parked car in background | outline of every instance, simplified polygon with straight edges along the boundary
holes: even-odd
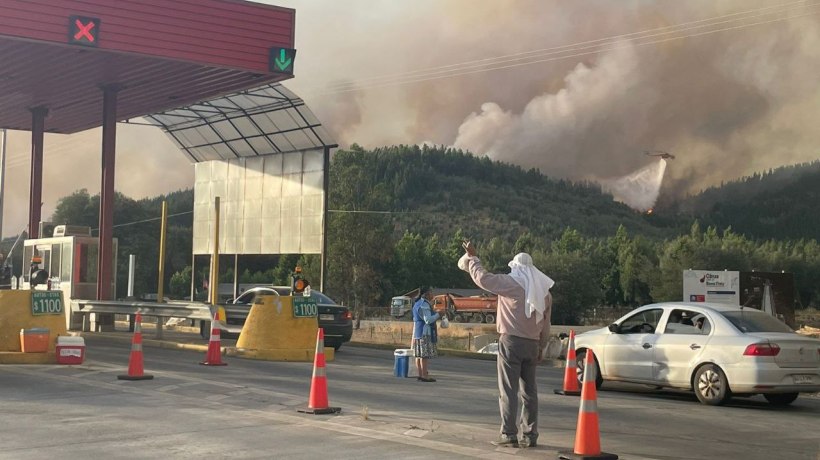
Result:
[[[593,350],[598,371],[596,383],[597,388],[605,381],[620,381],[691,390],[703,404],[721,405],[734,396],[746,396],[761,394],[773,405],[789,405],[802,393],[820,392],[820,340],[799,335],[775,317],[755,309],[714,304],[673,302],[647,305],[636,309],[604,328],[579,334],[575,340],[579,380],[583,379],[584,360],[587,350]]]
[[[318,311],[318,326],[324,329],[324,341],[326,346],[330,346],[337,350],[345,343],[351,340],[353,327],[352,314],[349,308],[338,304],[327,296],[315,289],[311,289],[310,297],[317,303]],[[247,312],[240,314],[232,313],[233,308],[226,311],[226,322],[231,326],[242,326],[256,297],[260,295],[277,295],[289,296],[292,289],[288,286],[258,286],[247,290],[230,302],[232,306],[247,306]]]

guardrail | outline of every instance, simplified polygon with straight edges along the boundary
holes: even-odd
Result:
[[[157,337],[162,338],[162,319],[170,317],[206,321],[212,321],[213,305],[199,302],[187,302],[173,301],[165,303],[132,301],[113,301],[87,300],[71,299],[71,313],[83,315],[82,331],[90,331],[89,314],[96,313],[130,315],[140,314],[146,316],[160,318],[157,322]],[[246,317],[248,313],[248,306],[216,305],[223,307],[231,317]],[[222,323],[221,329],[230,332],[240,332],[242,327],[230,326]]]

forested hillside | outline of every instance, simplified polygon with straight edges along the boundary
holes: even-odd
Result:
[[[811,163],[782,167],[714,187],[679,202],[667,209],[659,210],[662,214],[696,218],[706,225],[713,225],[720,229],[731,227],[734,231],[756,239],[790,239],[811,238],[820,241],[820,160]]]
[[[333,159],[331,183],[330,209],[350,211],[390,211],[399,234],[405,230],[426,234],[452,235],[456,229],[462,229],[471,237],[482,239],[497,237],[513,241],[525,230],[546,239],[556,238],[567,228],[574,228],[586,235],[595,236],[612,235],[621,224],[631,233],[637,233],[653,239],[686,230],[687,224],[674,229],[660,227],[656,219],[633,210],[603,193],[597,184],[581,184],[552,179],[535,170],[525,170],[517,166],[476,157],[462,151],[424,146],[395,146],[366,151],[355,145],[349,150],[338,152]],[[358,201],[339,192],[350,185],[343,182],[354,180],[360,198],[362,192],[380,195],[371,208],[365,210]]]
[[[399,146],[368,150],[356,146],[336,152],[331,161],[325,291],[334,298],[356,308],[387,306],[391,297],[424,285],[458,288],[474,287],[466,274],[456,268],[463,238],[475,242],[486,268],[503,272],[516,252],[529,251],[538,266],[556,280],[554,323],[577,324],[600,308],[625,307],[682,297],[681,272],[690,268],[794,272],[798,307],[820,304],[820,247],[817,243],[818,178],[820,163],[772,171],[707,191],[650,216],[635,212],[602,193],[597,186],[550,179],[536,171],[479,158],[458,150],[411,146]],[[166,293],[178,298],[189,296],[192,276],[198,287],[207,276],[207,261],[198,262],[197,273],[191,273],[192,190],[185,190],[149,199],[133,200],[118,194],[115,199],[114,234],[119,240],[118,297],[125,296],[128,254],[137,254],[136,294],[156,292],[161,201],[169,202],[168,250],[165,271]],[[317,255],[247,256],[240,263],[239,282],[286,284],[288,272],[298,263],[308,279],[318,283],[321,262]],[[99,198],[81,190],[60,200],[53,222],[97,227]],[[220,281],[233,282],[233,256],[221,261]]]

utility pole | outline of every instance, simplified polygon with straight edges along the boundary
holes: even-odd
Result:
[[[7,130],[2,128],[2,143],[0,147],[0,241],[2,241],[3,220],[4,200],[5,176],[6,151],[7,139]]]

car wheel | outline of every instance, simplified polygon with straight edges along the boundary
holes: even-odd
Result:
[[[694,380],[694,390],[697,397],[700,402],[707,405],[721,405],[728,401],[731,397],[731,393],[728,381],[721,368],[713,364],[707,364],[700,367],[696,372]]]
[[[790,404],[795,401],[798,397],[799,393],[775,393],[771,394],[763,394],[764,398],[772,405],[777,406],[785,406]]]
[[[586,354],[586,350],[581,350],[576,356],[576,370],[579,388],[582,388],[585,366]],[[593,355],[594,362],[596,373],[596,377],[595,386],[596,390],[600,389],[602,385],[603,381],[600,370],[600,366],[598,365],[597,358]]]

